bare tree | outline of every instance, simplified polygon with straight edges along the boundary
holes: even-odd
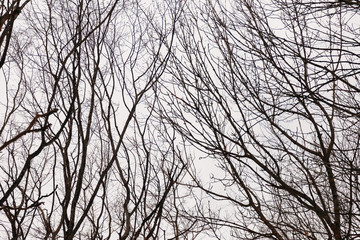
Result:
[[[7,1],[3,0],[1,1],[0,12],[0,70],[3,65],[4,65],[6,58],[7,53],[12,35],[14,25],[15,21],[21,12],[24,7],[31,1],[29,0],[17,0]]]
[[[170,225],[163,214],[175,202],[171,196],[183,175],[185,165],[173,154],[176,145],[172,143],[162,145],[159,141],[157,130],[153,125],[154,89],[164,71],[170,55],[174,32],[174,27],[182,8],[180,3],[171,5],[165,1],[148,5],[139,1],[32,1],[22,13],[26,21],[13,33],[8,52],[8,61],[2,69],[5,78],[7,99],[2,107],[5,112],[1,133],[1,227],[0,236],[12,239],[40,238],[49,239],[155,239],[175,234],[166,231]]]
[[[177,47],[174,51],[167,69],[166,79],[157,90],[159,97],[157,113],[159,117],[175,128],[201,160],[186,162],[193,166],[187,168],[192,180],[188,184],[199,198],[199,190],[208,196],[200,198],[196,206],[200,214],[192,217],[211,227],[209,234],[218,239],[226,239],[232,236],[238,239],[355,239],[360,237],[359,179],[360,105],[359,55],[360,45],[358,41],[359,17],[359,1],[235,1],[206,1],[198,3],[189,2],[177,29]],[[217,163],[218,168],[207,180],[203,165],[208,170],[213,158]]]
[[[354,239],[360,238],[360,188],[359,184],[360,124],[359,40],[359,1],[269,1],[251,0],[161,1],[149,2],[120,0],[32,1],[14,1],[2,2],[0,14],[0,74],[5,97],[1,98],[0,157],[0,237],[11,239],[195,239],[207,236],[218,239]]]

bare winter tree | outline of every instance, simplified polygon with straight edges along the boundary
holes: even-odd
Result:
[[[178,199],[174,193],[185,168],[174,153],[175,143],[162,144],[160,136],[153,123],[154,89],[163,73],[170,55],[175,24],[182,9],[180,4],[171,5],[165,1],[151,4],[138,1],[80,1],[31,1],[22,12],[23,20],[13,31],[9,47],[5,46],[9,57],[2,69],[6,87],[6,99],[2,100],[3,115],[1,133],[0,237],[4,239],[155,239],[178,235],[171,226],[176,224],[164,215]]]
[[[0,239],[203,239],[204,235],[219,239],[358,239],[360,235],[360,149],[359,10],[359,1],[313,1],[249,0],[161,1],[95,0],[55,1],[50,0],[1,1],[0,20],[0,117]]]
[[[359,186],[360,162],[360,96],[359,61],[360,45],[359,40],[359,1],[249,1],[245,0],[211,1],[188,3],[177,29],[177,47],[174,51],[167,69],[166,81],[157,89],[159,97],[157,114],[175,128],[184,141],[190,155],[201,157],[186,169],[193,179],[187,185],[192,189],[198,214],[191,217],[212,227],[208,233],[218,239],[228,239],[232,236],[237,239],[356,239],[360,237],[360,190]],[[215,159],[217,168],[214,172],[210,167]]]
[[[0,9],[0,70],[3,65],[4,65],[6,58],[7,53],[12,35],[13,28],[15,21],[25,6],[27,4],[31,1],[29,0],[7,0],[9,1],[2,0],[0,3],[1,4]]]

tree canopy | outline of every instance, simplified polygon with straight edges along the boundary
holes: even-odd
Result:
[[[72,1],[34,0],[2,0],[0,8],[0,83],[2,96],[0,100],[0,237],[6,239],[332,239],[360,239],[360,41],[360,2],[353,0],[313,1],[253,0],[156,1],[126,0],[76,0]]]

